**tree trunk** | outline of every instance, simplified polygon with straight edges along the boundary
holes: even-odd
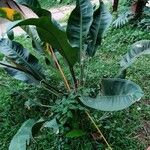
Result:
[[[138,18],[136,19],[140,18],[143,12],[144,7],[146,6],[147,0],[137,0],[137,2],[133,3],[132,6],[132,10],[135,15],[135,18]]]
[[[119,0],[113,0],[113,12],[117,12],[118,8]]]

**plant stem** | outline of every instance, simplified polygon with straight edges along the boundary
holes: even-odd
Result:
[[[82,87],[84,84],[84,64],[83,60],[82,60],[80,68],[81,70],[81,83],[80,83]]]
[[[54,60],[57,66],[64,81],[64,83],[69,93],[71,90],[71,89],[67,80],[62,69],[59,64],[55,55],[52,48],[49,44],[47,44],[47,48],[51,53]]]
[[[113,5],[113,12],[117,12],[118,8],[119,0],[114,0]]]
[[[52,47],[47,44],[47,49],[49,49],[55,62],[56,63],[61,74],[64,80],[64,82],[68,91],[69,91],[70,93],[71,89],[65,76],[60,66],[54,53]],[[102,137],[109,148],[111,150],[112,150],[112,149],[108,143],[104,136],[96,124],[93,119],[87,111],[85,111],[85,112],[95,127]],[[83,77],[83,74],[82,73],[84,73],[83,70],[83,64],[80,62],[81,67],[80,65],[81,68],[81,77]],[[80,54],[80,59],[81,57],[82,58],[82,54]],[[82,80],[80,81],[83,81],[83,78],[81,78]],[[81,47],[80,50],[82,49]],[[80,41],[82,41],[81,39]],[[80,61],[82,60],[83,61],[82,59]]]
[[[41,107],[50,108],[54,107],[52,106],[51,106],[40,104]]]
[[[40,82],[42,83],[49,88],[50,88],[57,92],[58,93],[63,95],[63,92],[58,90],[58,89],[53,86],[49,84],[45,81]]]
[[[90,114],[86,111],[85,112],[95,127],[105,142],[110,150],[112,150],[111,146],[109,144],[104,136],[94,121]]]
[[[84,65],[82,53],[83,49],[83,40],[82,33],[83,35],[82,24],[82,15],[81,13],[80,20],[80,74],[81,72],[80,81],[81,86],[83,86],[84,70],[84,66],[83,68]]]
[[[70,71],[73,79],[75,91],[77,91],[78,85],[77,81],[74,70],[72,66],[69,66]]]
[[[59,94],[61,93],[56,93],[58,92],[51,90],[53,89],[50,89],[45,86],[41,84],[41,88],[42,87],[46,90],[58,97],[62,96]]]

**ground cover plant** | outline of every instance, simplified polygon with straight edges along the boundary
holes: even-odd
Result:
[[[45,39],[42,26],[38,26],[37,30],[40,36],[44,42],[44,46],[42,45],[46,51],[46,56],[43,54],[43,60],[46,60],[46,64],[49,64],[51,61],[51,55],[54,60],[54,66],[53,70],[57,67],[56,71],[60,70],[62,76],[63,76],[65,84],[69,93],[62,87],[54,87],[48,84],[52,81],[48,81],[46,82],[40,77],[44,76],[36,70],[40,67],[37,67],[37,59],[31,54],[29,55],[26,50],[18,43],[4,39],[1,40],[1,46],[7,49],[1,51],[8,58],[0,64],[5,66],[6,71],[17,78],[29,82],[33,82],[38,83],[38,86],[47,90],[54,95],[52,102],[47,101],[48,104],[43,104],[36,99],[32,100],[31,99],[26,102],[26,106],[30,109],[31,107],[36,105],[42,108],[46,114],[43,118],[38,121],[31,120],[31,119],[24,123],[18,132],[14,137],[10,145],[10,149],[15,148],[16,144],[25,146],[26,141],[28,141],[31,135],[31,130],[34,135],[36,129],[47,127],[53,128],[56,133],[60,132],[59,133],[60,137],[58,137],[59,141],[62,139],[61,135],[65,134],[66,137],[73,138],[82,136],[88,133],[85,126],[81,131],[81,126],[84,125],[83,122],[80,122],[80,117],[85,117],[85,111],[90,120],[93,121],[93,120],[87,111],[87,109],[83,104],[90,107],[101,110],[110,111],[122,109],[127,106],[131,104],[127,95],[125,98],[127,101],[127,103],[116,104],[115,99],[117,102],[116,93],[117,92],[125,92],[129,92],[125,90],[128,86],[133,90],[140,90],[136,93],[134,92],[130,94],[138,94],[132,97],[137,96],[135,100],[141,97],[143,92],[141,91],[140,87],[133,83],[129,81],[122,79],[115,78],[109,79],[103,79],[103,86],[104,90],[109,96],[98,96],[99,99],[96,98],[100,91],[100,87],[91,89],[87,87],[85,90],[86,85],[84,77],[85,75],[83,71],[84,66],[88,61],[82,58],[86,57],[85,52],[92,57],[95,53],[95,45],[97,48],[97,39],[92,38],[93,32],[95,36],[98,33],[101,42],[102,35],[100,31],[104,31],[105,27],[108,26],[110,20],[110,14],[106,10],[102,2],[100,6],[94,14],[102,16],[100,10],[105,10],[108,17],[103,16],[106,24],[101,24],[103,19],[98,21],[98,25],[96,24],[101,30],[90,30],[90,33],[88,29],[88,36],[87,40],[85,34],[82,38],[82,27],[77,25],[82,25],[85,15],[82,19],[76,20],[80,22],[76,25],[76,21],[72,26],[72,22],[77,18],[76,16],[78,11],[80,12],[82,9],[78,7],[73,11],[70,17],[68,24],[67,33],[72,32],[75,24],[77,28],[75,28],[79,36],[72,37],[72,34],[68,34],[68,38],[73,48],[80,51],[79,56],[81,57],[74,59],[70,59],[66,54],[62,44],[62,48],[60,51],[55,43],[48,38],[49,34]],[[135,44],[131,50],[132,55],[126,55],[122,61],[123,68],[119,77],[123,74],[125,77],[124,71],[131,61],[130,60],[142,52],[148,53],[149,49],[149,40],[144,40],[146,41],[141,41]],[[74,86],[68,87],[70,86],[67,82],[66,78],[63,74],[60,65],[61,59],[59,63],[54,53],[54,48],[64,56],[69,65],[72,77],[72,82]],[[36,20],[44,19],[42,17],[38,19],[30,19],[17,22],[14,23],[13,26],[20,25],[35,25]],[[81,71],[81,79],[79,75],[80,80],[75,78],[73,70],[74,68],[72,67],[77,60],[80,65],[74,66]],[[120,86],[121,81],[123,90],[118,89],[113,91],[113,93],[107,93],[116,87],[118,87],[118,82]],[[31,125],[28,129],[28,135],[24,136],[24,126],[28,125],[28,123]],[[17,139],[22,137],[22,133],[26,140],[18,143]],[[16,55],[11,51],[19,47],[19,51],[14,51],[18,53],[16,58]],[[108,86],[105,87],[106,82],[110,86],[111,90],[106,89]],[[44,15],[49,14],[47,11],[43,10]],[[96,18],[92,25],[94,26],[97,21]],[[83,51],[83,48],[86,45],[89,45],[84,48],[88,51]],[[25,56],[29,56],[27,60],[25,58],[21,58]],[[93,9],[89,2],[89,8]],[[56,25],[57,30],[61,28]],[[54,115],[55,119],[50,120]],[[58,98],[60,93],[62,98]],[[109,102],[114,102],[109,106]],[[21,57],[17,58],[21,53]],[[142,45],[139,49],[139,44]],[[17,69],[19,72],[15,73]],[[98,102],[102,103],[100,106]],[[96,106],[92,104],[97,103]],[[76,6],[79,6],[78,2]],[[57,40],[61,42],[61,39]],[[35,47],[37,43],[33,45]],[[36,67],[30,65],[36,65]],[[123,84],[127,82],[129,84]],[[70,94],[70,88],[72,92]],[[60,147],[65,145],[59,145]],[[101,148],[102,144],[101,146],[96,148]],[[81,44],[84,45],[82,48]],[[116,84],[114,87],[114,82]],[[50,105],[53,104],[53,107]],[[55,144],[58,146],[58,143]],[[24,52],[26,53],[22,55]],[[86,121],[86,119],[82,121]],[[107,98],[109,101],[108,103]]]
[[[133,26],[137,26],[141,28],[144,28],[149,30],[150,25],[150,21],[149,17],[150,19],[149,13],[150,15],[150,7],[148,6],[146,5],[148,5],[148,1],[146,0],[140,1],[141,0],[137,1],[128,1],[128,3],[124,1],[119,2],[121,3],[125,3],[124,4],[123,6],[119,7],[118,11],[119,15],[118,15],[116,20],[113,22],[113,26],[117,28],[119,28],[129,23],[133,25]],[[121,13],[120,11],[121,9]]]

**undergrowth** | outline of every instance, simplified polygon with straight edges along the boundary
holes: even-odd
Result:
[[[116,112],[107,113],[94,111],[92,115],[108,141],[114,150],[144,150],[148,145],[150,140],[147,134],[143,132],[143,128],[147,128],[143,125],[150,120],[150,105],[148,101],[150,98],[149,90],[150,92],[150,80],[149,82],[150,74],[150,56],[143,56],[135,62],[133,66],[129,69],[127,73],[129,78],[138,83],[143,89],[145,95],[141,101],[127,109],[122,111]],[[7,150],[11,139],[16,132],[24,121],[28,118],[32,116],[38,117],[45,111],[36,107],[32,112],[23,105],[29,96],[31,99],[38,98],[45,102],[45,99],[54,99],[46,92],[39,88],[38,89],[33,86],[24,84],[11,78],[7,76],[3,70],[0,70],[0,138],[0,150]],[[122,55],[126,53],[129,47],[128,46],[135,42],[139,40],[146,39],[150,39],[150,33],[134,28],[130,26],[127,26],[121,29],[111,29],[107,34],[107,38],[104,38],[103,42],[102,47],[97,53],[94,59],[87,60],[87,64],[91,64],[85,66],[86,70],[85,73],[87,76],[86,80],[88,81],[86,86],[90,88],[95,89],[99,86],[100,77],[114,77],[117,73],[119,66],[119,61]],[[45,130],[41,133],[39,137],[35,138],[35,144],[33,144],[31,150],[35,149],[42,150],[55,150],[58,145],[63,145],[65,150],[69,150],[71,146],[71,148],[77,150],[92,150],[99,149],[97,150],[106,149],[102,139],[97,138],[96,133],[92,132],[95,130],[92,124],[83,124],[84,127],[88,126],[88,129],[91,129],[91,134],[89,138],[86,138],[87,135],[83,135],[82,137],[73,139],[60,137],[52,135],[50,130]],[[31,49],[31,41],[28,39],[22,36],[17,38],[17,40]],[[59,82],[61,78],[53,74],[52,76]],[[61,82],[59,83],[52,83],[61,86]],[[65,73],[67,74],[68,69],[65,69]],[[100,141],[101,145],[95,144]],[[84,123],[84,117],[83,120]]]

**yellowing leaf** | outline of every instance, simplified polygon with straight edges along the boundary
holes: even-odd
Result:
[[[16,10],[8,8],[0,8],[0,17],[5,18],[11,21],[18,20],[22,18],[20,12],[19,14]]]

